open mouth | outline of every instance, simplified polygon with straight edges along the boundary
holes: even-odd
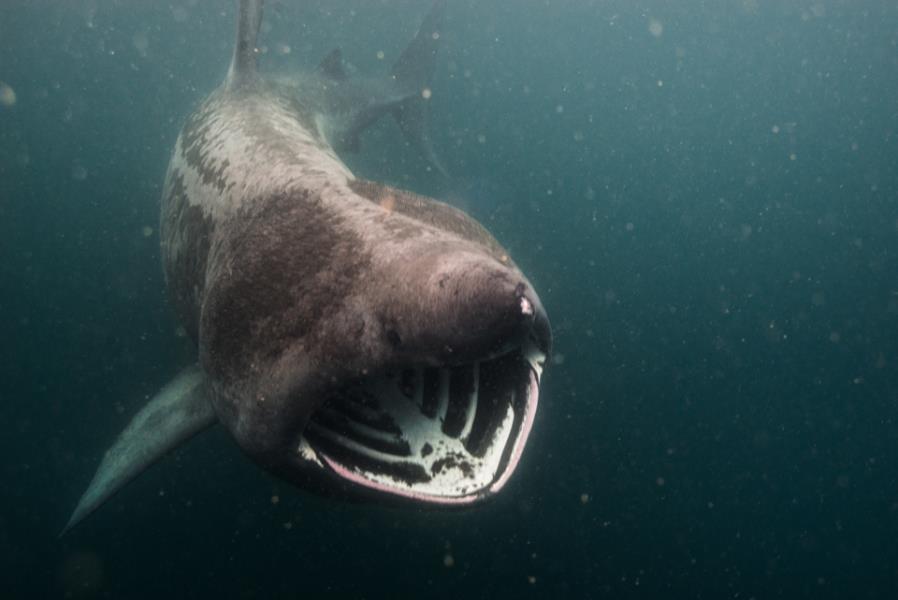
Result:
[[[516,468],[531,428],[538,401],[540,379],[546,356],[532,344],[500,356],[459,366],[407,368],[355,381],[332,392],[311,418],[303,434],[299,449],[301,457],[345,480],[369,489],[404,498],[435,504],[468,504],[498,492]]]

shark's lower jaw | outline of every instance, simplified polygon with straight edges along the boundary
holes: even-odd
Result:
[[[411,368],[362,379],[332,393],[310,419],[299,444],[300,459],[366,490],[419,502],[440,505],[462,505],[480,501],[499,491],[515,470],[528,437],[538,403],[539,386],[545,355],[533,346],[471,364],[442,368]]]

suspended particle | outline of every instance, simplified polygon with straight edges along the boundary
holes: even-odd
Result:
[[[17,98],[16,94],[13,88],[0,80],[0,106],[7,108],[11,108],[16,104]]]
[[[137,31],[132,37],[132,44],[141,57],[147,57],[149,45],[149,37],[147,31]]]

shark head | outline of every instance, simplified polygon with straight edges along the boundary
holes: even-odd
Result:
[[[440,505],[464,505],[488,498],[502,488],[518,464],[532,426],[538,402],[541,375],[551,344],[551,331],[545,311],[533,288],[514,266],[468,248],[434,247],[409,262],[400,272],[405,281],[376,288],[384,295],[371,303],[378,308],[368,334],[348,342],[373,360],[366,361],[357,355],[346,362],[365,365],[344,378],[332,381],[321,390],[319,402],[292,448],[291,468],[317,476],[321,485],[341,491],[361,492]]]
[[[352,182],[358,200],[376,205],[366,218],[384,226],[370,257],[362,246],[334,256],[326,271],[299,275],[293,270],[308,261],[279,262],[273,270],[256,260],[237,257],[230,263],[225,287],[209,289],[201,334],[201,363],[209,375],[217,413],[242,448],[264,468],[302,487],[337,496],[361,495],[439,505],[465,505],[487,498],[501,490],[518,465],[535,417],[543,368],[551,348],[551,329],[545,310],[533,287],[494,239],[468,215],[440,202],[374,183]],[[279,251],[293,258],[303,250],[284,248],[289,222],[282,237],[278,228],[266,226],[254,245],[264,257]],[[295,291],[295,281],[333,281],[342,276],[350,280],[340,289]],[[277,309],[271,299],[280,289],[293,298]],[[278,248],[265,249],[265,239],[278,240]],[[232,287],[245,274],[247,284]],[[219,306],[216,297],[229,299]],[[328,232],[330,241],[341,236]]]

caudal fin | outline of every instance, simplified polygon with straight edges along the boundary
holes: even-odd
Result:
[[[391,74],[400,88],[407,92],[419,92],[430,87],[436,63],[436,57],[442,34],[444,15],[445,0],[436,0],[421,25],[415,37],[409,44],[392,67]]]
[[[415,37],[403,52],[392,68],[391,75],[398,93],[403,99],[394,106],[391,111],[404,135],[442,175],[448,177],[448,172],[433,150],[429,126],[430,99],[432,95],[431,85],[435,69],[437,53],[442,35],[445,0],[436,0],[427,16],[421,25]]]

